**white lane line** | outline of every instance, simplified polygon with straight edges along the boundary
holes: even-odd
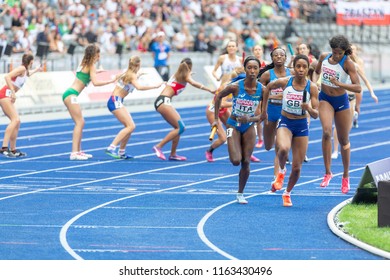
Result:
[[[213,178],[196,182],[194,182],[183,185],[162,189],[157,190],[148,192],[145,192],[129,196],[124,197],[114,200],[103,203],[87,210],[77,215],[71,219],[65,224],[61,230],[60,235],[60,241],[65,250],[74,258],[80,260],[83,258],[77,254],[68,244],[66,236],[68,231],[72,224],[76,222],[80,218],[85,215],[91,212],[107,206],[111,204],[132,198],[153,194],[160,193],[168,191],[182,188],[201,184],[215,181],[224,178],[233,177],[238,175],[236,174],[230,174],[221,177]],[[261,168],[253,171],[253,172],[266,170],[273,169],[273,165],[269,167]],[[187,166],[198,164],[197,162],[193,164],[188,164]],[[168,169],[177,168],[178,166],[167,168]],[[161,167],[160,170],[164,170]]]
[[[234,203],[237,201],[232,201],[225,204],[219,206],[215,208],[206,214],[200,221],[197,227],[198,234],[201,240],[210,248],[221,255],[231,260],[237,260],[239,259],[224,251],[211,242],[207,237],[204,232],[204,227],[208,219],[221,209]],[[295,185],[295,187],[310,184],[322,180],[322,178],[315,179],[300,183]],[[268,191],[260,194],[256,194],[246,197],[247,199],[264,194],[275,194],[270,191]],[[377,144],[367,146],[366,149],[376,146],[386,145],[390,144],[390,140],[388,142]],[[366,166],[350,170],[349,172],[352,173],[359,171],[365,168]],[[338,173],[334,173],[334,177],[340,176],[344,173],[342,172]],[[354,150],[360,150],[365,149],[362,147]],[[315,158],[322,158],[322,156]],[[254,172],[256,171],[251,171]]]
[[[18,140],[27,139],[32,139],[42,137],[46,137],[62,135],[70,135],[74,132],[71,130],[67,130],[65,131],[53,132],[34,134],[23,136],[18,137]],[[83,129],[83,133],[98,131],[123,129],[123,125],[119,124],[114,125],[94,128],[87,128]],[[137,123],[137,126],[141,126],[145,125],[146,126],[155,125],[166,124],[166,120],[161,120],[157,121],[153,121],[141,123],[141,124]],[[185,119],[185,121],[202,120],[204,120],[204,116],[200,117],[196,117]],[[151,132],[148,131],[147,133],[157,133],[164,130],[150,130]],[[211,126],[207,123],[200,123],[202,124],[198,124],[198,125],[205,126]],[[186,126],[189,128],[197,127],[197,125],[191,125]],[[116,135],[114,135],[106,135],[106,137],[112,137]],[[138,134],[145,134],[146,132],[142,133],[138,132]],[[165,129],[172,130],[172,128],[171,128],[167,128]],[[137,132],[135,132],[134,135],[137,135]]]

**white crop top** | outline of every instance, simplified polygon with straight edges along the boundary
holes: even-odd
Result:
[[[308,79],[305,89],[301,91],[295,90],[292,84],[293,80],[293,76],[292,78],[291,76],[283,92],[283,95],[282,110],[286,112],[291,114],[300,116],[305,114],[301,107],[302,103],[307,102],[310,100],[310,82]]]
[[[27,79],[27,71],[24,72],[26,73],[22,76],[18,76],[11,79],[13,83],[14,86],[15,84],[15,87],[20,88],[18,89],[22,88],[25,83]]]
[[[235,68],[240,67],[242,66],[240,57],[236,56],[235,61],[231,61],[228,56],[229,55],[225,55],[225,58],[221,66],[221,69],[222,75],[226,74],[230,74]]]
[[[329,59],[331,56],[331,54],[328,54],[325,58],[322,63],[321,76],[321,83],[330,87],[337,88],[339,87],[330,82],[330,77],[335,76],[338,81],[342,83],[346,83],[349,76],[345,71],[343,67],[345,61],[347,57],[345,54],[343,58],[342,58],[340,62],[334,65],[329,63]]]
[[[130,83],[125,84],[122,79],[119,79],[117,83],[117,86],[124,90],[129,94],[133,92],[135,88],[134,85],[133,85]]]

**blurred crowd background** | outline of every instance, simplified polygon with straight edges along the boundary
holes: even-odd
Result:
[[[286,25],[290,24],[335,22],[335,12],[334,1],[322,0],[309,1],[305,0],[249,0],[243,1],[231,0],[79,0],[10,0],[1,2],[0,33],[0,45],[12,45],[12,53],[36,52],[39,44],[47,44],[51,53],[66,53],[70,45],[81,46],[96,42],[100,44],[102,53],[115,54],[118,50],[118,46],[124,51],[133,51],[148,52],[152,43],[160,32],[164,32],[165,38],[170,44],[173,51],[182,52],[196,51],[201,52],[213,52],[223,49],[228,40],[236,40],[242,48],[249,50],[255,43],[271,49],[292,34],[283,34]],[[274,23],[275,31],[269,29],[270,22]],[[81,51],[77,47],[74,51]],[[299,37],[300,33],[294,32]]]
[[[200,52],[213,55],[220,55],[230,39],[238,42],[240,52],[244,51],[250,53],[253,46],[257,44],[263,45],[265,56],[276,46],[291,43],[296,46],[300,41],[311,45],[314,56],[328,46],[328,39],[336,34],[345,34],[353,43],[357,43],[365,50],[390,44],[390,33],[389,26],[372,26],[356,25],[342,26],[336,24],[336,0],[197,0],[16,0],[0,0],[0,53],[5,73],[9,67],[9,57],[16,58],[29,51],[52,62],[49,70],[56,70],[74,67],[74,62],[61,65],[60,60],[74,54],[82,54],[84,47],[90,43],[99,43],[103,56],[120,55],[132,52],[150,53],[153,42],[161,40],[170,45],[172,53]]]

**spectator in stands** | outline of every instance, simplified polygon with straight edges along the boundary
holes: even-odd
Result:
[[[195,16],[193,12],[188,6],[184,6],[183,9],[183,10],[180,16],[182,25],[191,25],[195,23]]]
[[[50,41],[49,50],[52,52],[54,52],[62,54],[66,53],[66,48],[64,43],[61,38],[61,35],[57,32],[55,30],[51,33],[52,38]]]
[[[78,35],[77,39],[77,43],[84,48],[85,47],[89,45],[89,44],[88,40],[86,36],[87,30],[85,26],[82,26],[80,33]]]
[[[12,16],[10,8],[8,7],[5,11],[2,16],[2,19],[4,26],[5,31],[10,31],[12,27],[12,24],[13,16]]]
[[[197,52],[207,52],[208,48],[208,44],[209,40],[206,37],[204,31],[200,31],[197,35],[195,40],[194,47],[194,51]]]
[[[193,45],[193,41],[194,41],[192,36],[190,33],[187,25],[182,25],[182,27],[180,31],[175,34],[172,40],[172,46],[173,46],[175,50],[182,52],[188,52],[191,48]]]
[[[138,44],[137,50],[142,52],[146,52],[150,51],[151,45],[153,41],[153,35],[155,36],[157,36],[153,34],[153,30],[152,28],[148,28],[141,37]]]
[[[163,29],[162,31],[164,31],[169,42],[171,42],[173,37],[174,36],[176,32],[174,27],[172,23],[170,18],[168,18],[162,23]]]
[[[92,157],[92,155],[86,154],[81,150],[81,145],[82,133],[84,126],[84,121],[80,105],[78,104],[77,97],[88,84],[91,80],[94,86],[103,86],[115,82],[119,76],[119,75],[110,80],[103,81],[96,76],[101,71],[96,69],[95,65],[100,58],[100,48],[93,43],[85,48],[84,55],[80,65],[76,71],[76,78],[72,84],[71,87],[66,90],[62,97],[63,101],[69,112],[75,124],[72,139],[72,151],[70,155],[70,160],[86,160]]]
[[[70,5],[68,9],[73,17],[81,17],[85,11],[86,9],[84,5],[85,4],[82,4],[80,0],[74,0],[74,3]]]
[[[284,32],[282,38],[285,44],[289,43],[294,44],[300,36],[296,30],[294,26],[294,20],[290,18],[285,27]]]
[[[0,105],[4,113],[10,120],[10,122],[5,131],[2,146],[0,153],[5,156],[11,158],[23,157],[27,154],[15,148],[20,125],[20,119],[17,111],[15,107],[15,102],[17,97],[16,94],[24,85],[28,77],[43,69],[40,66],[32,70],[31,69],[34,62],[34,57],[30,54],[24,54],[22,57],[22,65],[15,68],[5,76],[6,85],[0,90]]]
[[[49,40],[50,27],[49,24],[46,24],[41,32],[39,32],[36,39],[37,45],[42,44],[47,44],[48,46]]]
[[[154,43],[151,45],[151,49],[154,60],[154,66],[164,81],[168,81],[169,77],[169,67],[168,62],[170,54],[171,49],[169,44],[165,41],[165,33],[161,31],[157,33],[157,36]]]

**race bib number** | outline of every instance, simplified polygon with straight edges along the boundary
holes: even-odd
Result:
[[[71,104],[78,104],[78,100],[77,96],[73,95],[71,97]]]
[[[170,106],[171,106],[171,99],[169,98],[164,98],[164,104]]]
[[[210,104],[209,106],[209,110],[210,112],[214,112],[215,111],[215,107],[214,104]]]
[[[122,108],[123,106],[122,102],[118,101],[115,101],[114,105],[116,109]]]
[[[7,97],[11,97],[12,93],[13,92],[9,89],[8,88],[5,92],[5,96]]]
[[[232,136],[233,132],[233,128],[229,128],[226,130],[227,138],[233,137]]]

